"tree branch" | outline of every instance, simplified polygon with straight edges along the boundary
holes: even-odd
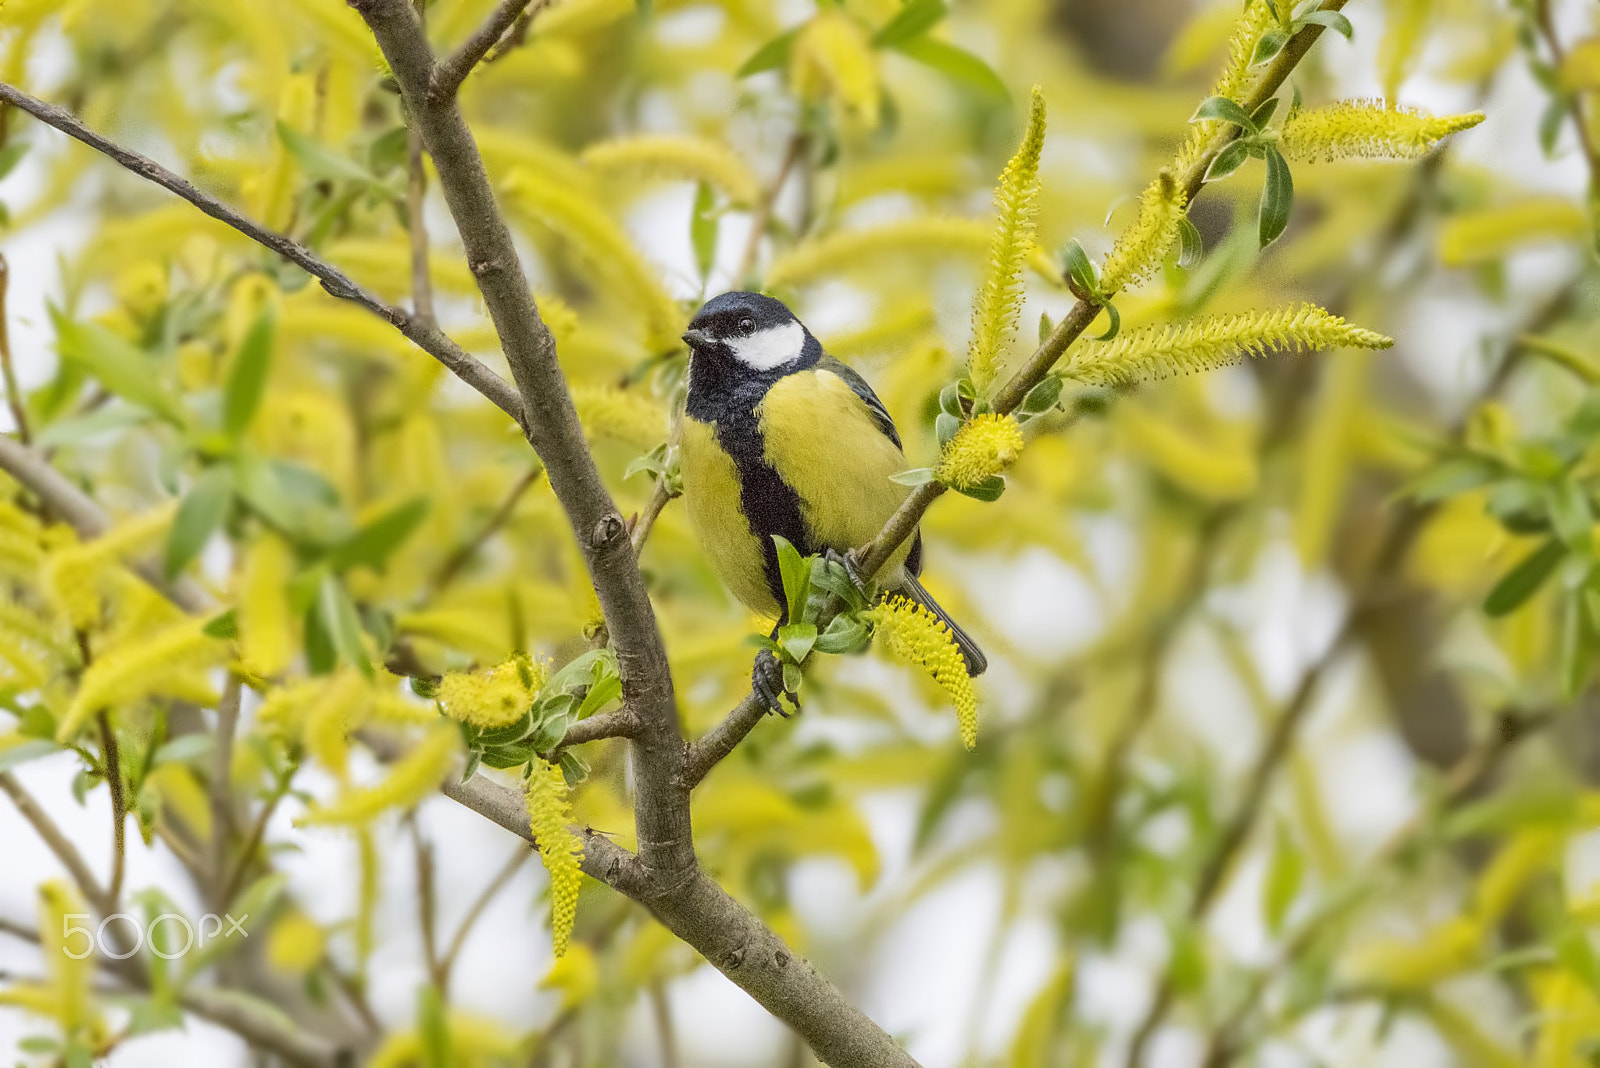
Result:
[[[995,394],[992,405],[999,414],[1008,414],[1016,409],[1034,386],[1038,385],[1101,312],[1096,304],[1079,299],[1024,364]],[[935,481],[919,485],[895,513],[877,537],[853,552],[862,575],[875,575],[902,542],[913,535],[924,512],[946,489]],[[1242,106],[1250,113],[1275,94],[1324,29],[1320,24],[1307,25],[1289,40]],[[1206,171],[1219,152],[1242,133],[1239,127],[1229,125],[1186,172],[1176,176],[1178,186],[1186,192],[1186,204],[1191,205],[1203,187]],[[1325,0],[1320,11],[1339,11],[1348,0]]]
[[[108,915],[115,910],[114,903],[97,879],[75,846],[11,772],[0,772],[0,791],[4,791],[21,814],[60,862],[92,908],[103,916]]]
[[[745,696],[724,720],[687,747],[684,776],[690,788],[696,786],[715,765],[731,753],[767,714],[766,706],[753,693]]]
[[[126,798],[121,770],[120,748],[106,712],[102,709],[96,716],[101,739],[106,782],[110,791],[113,822],[113,847],[111,877],[106,890],[107,900],[112,909],[116,908],[120,898],[126,863]]]
[[[91,130],[68,111],[38,99],[9,84],[0,82],[0,100],[22,109],[38,119],[114,160],[127,170],[174,193],[208,215],[299,266],[314,277],[331,296],[358,304],[394,325],[404,335],[519,423],[523,409],[514,389],[485,364],[470,355],[435,326],[423,322],[372,294],[293,239],[265,228],[149,158],[122,147]]]
[[[531,0],[502,0],[475,33],[452,54],[439,63],[433,76],[430,91],[434,99],[446,99],[454,96],[474,68],[505,35],[530,6]],[[537,5],[526,14],[531,15],[546,4],[549,0],[538,0]]]
[[[31,443],[31,430],[20,386],[15,373],[9,339],[8,312],[9,265],[4,256],[0,254],[0,383],[6,391],[7,403],[17,428],[18,436],[24,445]]]
[[[111,527],[110,519],[99,505],[59,472],[37,451],[5,435],[0,435],[0,467],[42,500],[52,513],[65,521],[84,539],[98,537]],[[204,614],[211,610],[211,599],[196,583],[184,576],[168,584],[156,567],[141,563],[134,566],[136,572],[177,606],[193,614]]]
[[[632,738],[639,732],[641,726],[638,717],[629,709],[623,708],[611,712],[594,715],[573,724],[562,738],[558,748],[564,748],[592,741],[610,738]]]

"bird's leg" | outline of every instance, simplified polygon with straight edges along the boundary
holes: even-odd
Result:
[[[861,592],[864,598],[870,599],[867,583],[863,579],[858,569],[854,549],[843,552],[830,548],[824,548],[821,555],[827,562],[835,564],[843,568],[852,584]]]
[[[788,694],[785,687],[783,665],[773,650],[763,648],[755,657],[752,672],[752,692],[768,711],[787,718],[788,714],[781,703],[786,695],[793,704],[796,712],[800,710],[798,695]],[[775,626],[769,636],[775,642],[780,624]]]

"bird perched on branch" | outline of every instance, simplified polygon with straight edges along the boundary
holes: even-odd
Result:
[[[874,539],[911,491],[890,478],[908,467],[891,417],[863,377],[829,355],[782,301],[757,293],[731,292],[713,298],[699,310],[683,337],[691,349],[687,406],[678,431],[684,496],[702,548],[734,595],[754,612],[782,623],[787,610],[773,535],[783,536],[805,556],[829,550],[841,555]],[[924,605],[950,628],[970,675],[980,675],[988,666],[983,653],[916,580],[922,566],[920,533],[901,545],[874,577],[885,588]],[[775,711],[784,692],[779,661],[765,649],[757,658],[752,682],[756,695]]]

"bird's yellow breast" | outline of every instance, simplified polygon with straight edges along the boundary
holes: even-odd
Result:
[[[880,428],[865,403],[841,377],[823,369],[811,369],[783,377],[768,390],[757,410],[766,461],[799,497],[801,514],[813,541],[812,550],[828,548],[843,552],[873,540],[911,491],[890,478],[907,467],[902,451]],[[911,545],[905,542],[883,570],[890,572],[902,563]]]
[[[741,484],[735,462],[717,441],[715,426],[684,415],[678,430],[680,466],[685,501],[693,528],[710,562],[734,595],[752,611],[774,619],[781,611],[769,588],[765,572],[763,547],[751,530],[741,504]]]

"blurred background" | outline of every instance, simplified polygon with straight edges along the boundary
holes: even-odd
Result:
[[[1600,838],[1600,714],[1589,668],[1600,620],[1591,536],[1600,372],[1594,145],[1600,137],[1600,7],[1582,0],[1353,0],[1353,40],[1325,32],[1291,79],[1305,106],[1376,96],[1441,114],[1483,110],[1486,120],[1419,159],[1295,163],[1295,211],[1281,240],[1258,249],[1259,162],[1206,189],[1191,211],[1206,253],[1118,299],[1124,330],[1308,300],[1397,339],[1391,351],[1287,355],[1115,392],[1067,384],[1060,410],[1028,423],[1029,445],[995,504],[947,494],[927,513],[925,582],[990,653],[973,754],[934,686],[876,654],[826,659],[809,672],[804,713],[764,722],[694,795],[701,860],[927,1065],[1583,1065],[1600,1052]],[[462,93],[606,477],[627,512],[649,508],[683,377],[682,323],[704,295],[758,285],[787,299],[828,349],[866,375],[898,422],[913,466],[933,460],[938,391],[958,374],[989,236],[991,195],[1038,83],[1049,108],[1038,243],[1106,251],[1228,58],[1238,0],[955,0],[908,28],[898,0],[536,3]],[[405,648],[416,675],[490,665],[523,648],[562,664],[587,648],[597,611],[558,508],[512,423],[375,318],[332,299],[242,238],[15,110],[0,115],[4,328],[15,379],[0,426],[29,440],[119,519],[148,514],[189,491],[219,453],[159,418],[82,350],[84,322],[137,350],[153,388],[204,417],[262,307],[276,309],[271,374],[247,447],[316,477],[319,522],[353,524],[421,494],[427,514],[385,561],[341,574],[372,643]],[[261,896],[234,980],[312,1029],[390,1039],[414,1032],[430,951],[473,915],[442,993],[455,1033],[479,1035],[459,1064],[787,1066],[815,1063],[795,1037],[631,903],[590,881],[581,894],[574,948],[552,971],[543,870],[522,842],[440,796],[360,830],[295,826],[309,803],[382,771],[359,746],[339,772],[308,756],[282,778],[293,745],[256,720],[248,687],[232,769],[241,822],[267,812],[250,882]],[[4,79],[63,106],[409,306],[408,148],[399,105],[361,20],[338,0],[10,0],[0,12]],[[643,552],[690,733],[707,730],[747,692],[754,621],[708,571],[679,502],[667,502]],[[196,917],[210,907],[183,856],[185,810],[212,764],[196,753],[139,793],[145,839],[130,834],[127,882]],[[111,847],[108,791],[69,747],[10,768],[104,876]],[[136,1026],[132,1002],[107,994],[113,1066],[268,1064],[227,1031],[189,1015],[180,1029]],[[422,196],[435,315],[454,338],[503,369],[447,213],[430,180]],[[243,499],[206,543],[193,572],[222,604],[242,596],[263,538],[286,540],[304,561],[317,532],[269,521]],[[11,804],[0,801],[0,918],[28,924],[58,863]],[[577,816],[633,844],[624,743],[586,745]],[[69,683],[12,664],[0,681],[0,761]],[[0,1057],[57,1064],[49,1018],[0,1004]],[[1013,361],[1074,298],[1043,266],[1031,273]],[[462,40],[493,6],[484,0],[433,0],[425,18],[438,49]],[[40,975],[39,947],[0,930],[0,980]],[[116,712],[134,750],[159,697]],[[289,622],[282,671],[305,674],[307,634]],[[427,1063],[394,1041],[389,1064]]]

